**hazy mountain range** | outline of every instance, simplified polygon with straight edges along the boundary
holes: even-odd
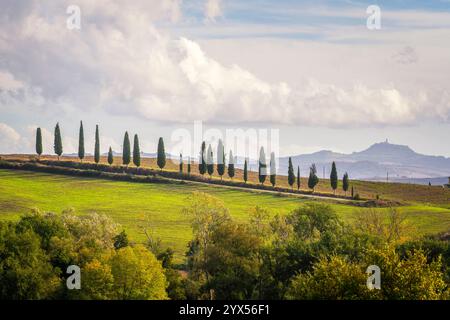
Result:
[[[294,166],[300,165],[301,175],[304,176],[309,172],[309,167],[312,163],[316,164],[319,177],[323,177],[323,172],[325,169],[325,177],[329,176],[331,168],[331,162],[335,161],[337,166],[339,175],[343,175],[344,172],[348,172],[351,178],[355,179],[378,180],[401,181],[419,183],[428,183],[427,178],[441,178],[439,179],[432,179],[431,183],[438,184],[447,180],[446,177],[450,176],[450,159],[442,156],[430,156],[417,153],[407,146],[403,145],[389,144],[388,141],[374,144],[367,149],[359,152],[354,152],[350,154],[338,153],[330,151],[321,151],[310,154],[293,156],[292,159]],[[279,158],[279,169],[280,173],[287,172],[288,161],[288,157]]]

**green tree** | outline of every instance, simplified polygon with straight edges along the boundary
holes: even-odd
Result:
[[[301,184],[300,168],[298,165],[297,176],[297,190],[300,190]]]
[[[113,152],[111,147],[109,147],[108,156],[108,161],[109,165],[112,165],[114,161],[114,159]]]
[[[312,164],[311,168],[310,166],[310,172],[308,180],[308,186],[310,190],[311,188],[313,193],[315,190],[315,188],[319,181],[319,179],[317,175],[317,170],[315,164]]]
[[[78,155],[79,158],[81,162],[82,162],[85,156],[84,136],[84,130],[82,121],[80,121],[79,136]]]
[[[36,152],[38,155],[38,157],[40,157],[43,151],[42,142],[42,137],[41,128],[37,128],[36,135]]]
[[[180,153],[179,168],[179,173],[182,174],[183,172],[183,157],[181,153]]]
[[[190,176],[191,172],[191,159],[192,158],[188,157],[187,170],[188,176]]]
[[[134,136],[133,156],[133,162],[136,167],[140,167],[141,163],[141,158],[139,142],[138,136],[136,133]]]
[[[32,230],[28,228],[18,231],[13,224],[0,222],[0,300],[20,300],[51,299],[55,297],[60,285],[58,271],[52,266],[49,255],[41,248],[41,242],[40,237]]]
[[[332,167],[330,177],[330,183],[333,190],[333,193],[336,194],[336,190],[338,186],[338,175],[335,162],[333,160],[332,165]]]
[[[126,300],[164,300],[168,298],[165,290],[166,286],[166,281],[161,263],[157,260],[155,256],[142,245],[137,245],[133,247],[128,246],[117,250],[111,259],[111,271],[114,281],[113,287],[115,299]]]
[[[295,176],[292,161],[291,157],[289,157],[288,164],[288,184],[291,186],[291,190],[292,189],[295,182]]]
[[[131,149],[129,137],[128,132],[125,132],[123,146],[123,153],[122,155],[123,165],[125,165],[128,167],[129,164],[131,159]]]
[[[270,182],[272,185],[272,187],[275,187],[276,183],[276,166],[275,153],[273,152],[271,153],[270,166]]]
[[[247,183],[248,179],[248,163],[246,158],[244,164],[244,168],[243,177],[244,183]]]
[[[60,159],[61,154],[62,156],[63,150],[61,134],[60,130],[59,123],[57,123],[55,128],[54,135],[54,151],[55,153],[58,157],[58,162]]]
[[[343,177],[343,190],[345,193],[345,197],[347,194],[347,192],[349,188],[349,177],[347,172],[346,172]]]
[[[157,158],[157,162],[158,166],[162,172],[162,170],[166,164],[166,156],[163,138],[161,137],[160,136],[158,143]]]
[[[210,144],[208,147],[207,154],[206,162],[207,164],[207,171],[211,180],[212,175],[214,172],[214,162],[212,149]]]
[[[114,248],[116,249],[120,249],[125,247],[129,245],[129,242],[128,237],[124,229],[120,234],[116,235],[113,239],[114,241]]]
[[[95,142],[94,159],[95,163],[98,164],[100,160],[100,143],[99,130],[98,125],[96,125],[95,138]]]
[[[234,157],[233,156],[232,150],[230,150],[228,165],[228,175],[232,180],[235,175]]]
[[[221,139],[219,139],[217,149],[217,171],[222,181],[223,176],[225,172],[225,156],[224,147],[223,143]]]
[[[266,159],[265,152],[263,147],[260,148],[260,149],[258,165],[258,174],[259,182],[263,185],[266,179],[267,171]]]
[[[206,146],[205,141],[203,141],[201,147],[200,155],[199,160],[199,172],[202,176],[206,173],[207,169],[206,158]]]

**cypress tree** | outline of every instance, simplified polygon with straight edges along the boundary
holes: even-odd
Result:
[[[330,177],[330,184],[333,190],[333,193],[336,194],[336,190],[338,186],[338,176],[335,162],[333,160],[332,165],[332,167]]]
[[[36,154],[37,152],[39,159],[43,151],[42,142],[42,137],[41,128],[37,128],[36,135]]]
[[[245,159],[244,167],[243,178],[245,184],[247,183],[248,177],[248,168],[247,159]]]
[[[308,180],[308,187],[313,190],[311,191],[314,192],[315,190],[315,188],[319,181],[319,179],[317,176],[317,170],[315,164],[311,164],[313,165],[310,168],[310,172]]]
[[[276,166],[275,153],[273,152],[271,153],[270,166],[270,182],[272,185],[272,187],[275,187],[276,183]]]
[[[95,140],[95,141],[94,160],[96,164],[98,164],[100,160],[100,143],[99,132],[98,125],[96,125]]]
[[[346,172],[343,177],[343,190],[345,193],[345,197],[349,188],[349,177],[347,172]]]
[[[229,160],[228,167],[228,175],[232,180],[235,175],[235,173],[234,160],[232,150],[230,150]]]
[[[203,176],[206,172],[206,146],[205,141],[203,141],[201,147],[200,157],[199,162],[199,173]]]
[[[59,123],[57,123],[55,128],[54,135],[54,151],[55,153],[58,157],[58,162],[60,159],[61,154],[62,156],[63,150],[61,134],[60,130]]]
[[[187,171],[189,177],[191,173],[191,159],[189,156],[188,158]]]
[[[297,176],[297,190],[300,190],[301,182],[300,172],[300,168],[298,165]]]
[[[81,162],[82,162],[85,156],[84,138],[84,132],[83,125],[82,121],[80,121],[79,138],[78,155],[79,158]]]
[[[222,181],[223,176],[225,172],[225,155],[223,142],[220,138],[218,143],[217,150],[217,171]]]
[[[351,190],[351,197],[354,198],[354,188],[352,185]]]
[[[288,183],[291,187],[291,189],[292,189],[295,182],[295,176],[292,161],[291,157],[289,157],[288,172]]]
[[[108,161],[109,165],[112,165],[114,160],[112,148],[110,147],[109,146],[108,157]]]
[[[258,173],[259,181],[262,185],[265,182],[267,173],[267,168],[264,149],[265,148],[261,147],[260,150],[259,162],[257,163],[259,164],[258,169]]]
[[[160,137],[158,142],[157,159],[157,164],[161,171],[165,167],[166,163],[166,156],[163,138],[161,137]]]
[[[123,164],[127,166],[127,168],[129,164],[131,159],[131,150],[129,137],[128,132],[125,132],[124,140],[123,145],[123,152],[122,156],[123,160]]]
[[[133,157],[133,162],[135,166],[139,168],[141,164],[140,151],[138,135],[136,133],[134,136]]]
[[[180,152],[180,156],[179,169],[179,173],[182,174],[183,172],[183,158],[181,153]]]
[[[214,171],[214,169],[213,154],[212,149],[210,144],[208,147],[206,163],[207,163],[207,171],[211,180],[212,175]]]

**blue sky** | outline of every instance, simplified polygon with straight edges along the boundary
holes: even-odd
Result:
[[[33,132],[38,125],[47,133],[47,152],[51,152],[51,133],[57,120],[62,124],[66,152],[76,151],[78,123],[83,119],[89,140],[97,123],[101,126],[102,148],[120,149],[124,130],[138,133],[145,152],[154,152],[158,136],[163,136],[176,153],[176,143],[169,139],[179,129],[192,130],[194,121],[203,121],[205,127],[225,131],[230,128],[280,129],[280,155],[287,155],[329,149],[342,152],[357,151],[387,138],[393,143],[406,144],[421,153],[450,156],[450,144],[443,142],[450,132],[450,1],[255,1],[196,0],[192,1],[160,0],[124,2],[114,0],[95,3],[87,0],[70,1],[19,1],[5,0],[0,17],[0,153],[33,152]],[[81,8],[81,30],[69,30],[65,27],[67,16],[66,9],[72,3]],[[378,5],[381,10],[381,30],[367,30],[368,5]],[[197,154],[194,147],[185,153]]]

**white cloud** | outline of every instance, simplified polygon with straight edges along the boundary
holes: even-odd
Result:
[[[15,152],[19,152],[21,147],[21,136],[16,130],[4,123],[0,123],[0,153]]]
[[[56,2],[44,3],[36,1],[19,11],[12,6],[0,14],[1,19],[0,38],[0,53],[4,58],[0,62],[0,84],[11,89],[0,92],[0,110],[36,108],[56,110],[64,114],[78,114],[83,111],[101,109],[116,115],[133,115],[138,118],[170,123],[185,123],[197,120],[220,123],[267,123],[338,127],[411,124],[427,118],[448,121],[450,114],[449,92],[443,89],[418,86],[408,90],[393,83],[367,84],[356,79],[349,85],[331,81],[327,82],[301,75],[296,83],[261,77],[238,65],[221,63],[207,54],[197,42],[184,38],[174,39],[167,33],[155,28],[155,22],[162,17],[174,22],[180,18],[179,1],[105,1],[79,1],[82,15],[82,30],[69,30],[65,28],[65,7],[69,2]],[[206,15],[212,18],[221,15],[220,2],[207,1],[212,4]],[[76,142],[68,139],[64,152],[76,152]],[[283,61],[271,60],[265,64],[277,64]],[[106,143],[117,145],[112,140]],[[6,25],[5,21],[15,21]],[[235,50],[243,50],[235,45]]]

